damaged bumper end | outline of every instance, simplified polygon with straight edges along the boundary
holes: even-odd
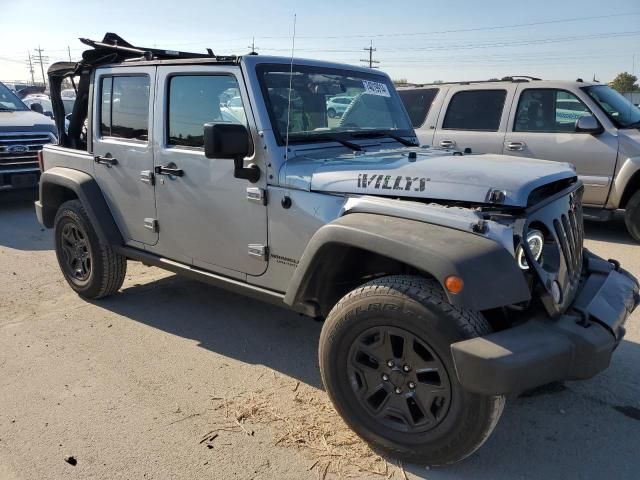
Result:
[[[624,323],[640,302],[639,283],[633,276],[620,268],[617,261],[606,261],[585,251],[584,277],[574,301],[565,314],[556,319],[550,319],[545,313],[532,317],[515,327],[488,335],[456,343],[451,346],[457,376],[462,386],[472,392],[488,395],[497,395],[517,393],[555,381],[585,379],[590,378],[608,367],[612,353],[625,335]]]

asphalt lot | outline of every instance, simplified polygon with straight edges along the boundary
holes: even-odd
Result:
[[[0,201],[0,479],[65,478],[257,478],[297,479],[317,477],[311,458],[298,449],[274,444],[279,432],[270,424],[255,424],[252,436],[236,429],[223,430],[210,446],[200,441],[223,414],[216,400],[244,396],[260,397],[262,390],[281,391],[283,398],[301,385],[323,397],[316,356],[320,324],[287,311],[131,262],[122,293],[100,302],[87,302],[74,295],[61,277],[52,247],[52,235],[38,226],[29,196],[4,196]],[[446,479],[595,478],[638,478],[640,463],[637,444],[640,433],[640,312],[636,312],[628,324],[628,333],[608,370],[589,381],[553,387],[510,401],[494,433],[482,449],[464,462],[442,470],[406,466],[410,478]],[[619,222],[587,225],[587,247],[606,258],[618,258],[624,267],[640,277],[640,251]],[[312,416],[314,405],[301,402],[298,408]],[[64,455],[73,455],[78,463],[74,467],[64,461]],[[362,478],[384,478],[363,473]],[[269,400],[279,402],[278,393]]]

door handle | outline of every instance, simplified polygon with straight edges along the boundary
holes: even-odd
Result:
[[[455,146],[456,142],[452,140],[441,140],[439,144],[441,148],[451,148]]]
[[[512,151],[523,151],[526,145],[524,142],[520,141],[514,141],[512,142],[507,142],[506,147],[507,150]]]
[[[167,166],[156,166],[154,171],[156,175],[168,175],[172,176],[181,177],[184,175],[184,171],[182,169],[176,168],[175,164],[172,163]]]
[[[110,153],[108,153],[104,156],[95,156],[94,159],[95,163],[106,165],[109,168],[118,164],[118,163],[117,159],[113,158]]]

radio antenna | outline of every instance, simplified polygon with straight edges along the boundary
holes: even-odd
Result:
[[[289,144],[290,113],[291,107],[292,85],[293,67],[295,47],[296,25],[297,16],[294,12],[292,42],[290,66],[289,86],[288,95],[287,117],[285,143],[285,152],[284,179],[287,189],[287,193],[283,199],[283,207],[285,204],[285,198],[288,205],[290,205],[290,200],[288,196],[288,180],[286,175],[288,162]]]

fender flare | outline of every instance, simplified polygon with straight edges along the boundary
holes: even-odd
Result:
[[[321,283],[319,263],[327,260],[327,249],[353,247],[369,251],[408,265],[434,277],[443,287],[451,304],[463,308],[479,311],[500,307],[530,300],[531,294],[527,281],[512,255],[502,246],[495,241],[477,234],[413,220],[366,213],[354,213],[342,217],[321,227],[310,240],[293,275],[283,301],[294,308],[308,307],[306,295],[316,281]],[[458,275],[464,280],[464,288],[459,294],[453,294],[444,289],[444,280],[450,275]]]
[[[50,228],[54,227],[55,216],[60,205],[67,199],[63,193],[65,189],[73,192],[83,205],[101,242],[118,246],[123,245],[123,237],[116,223],[99,186],[94,178],[85,172],[73,169],[61,167],[55,167],[46,171],[41,175],[39,189],[39,200],[36,204],[36,208],[41,211],[37,214],[43,226]]]

